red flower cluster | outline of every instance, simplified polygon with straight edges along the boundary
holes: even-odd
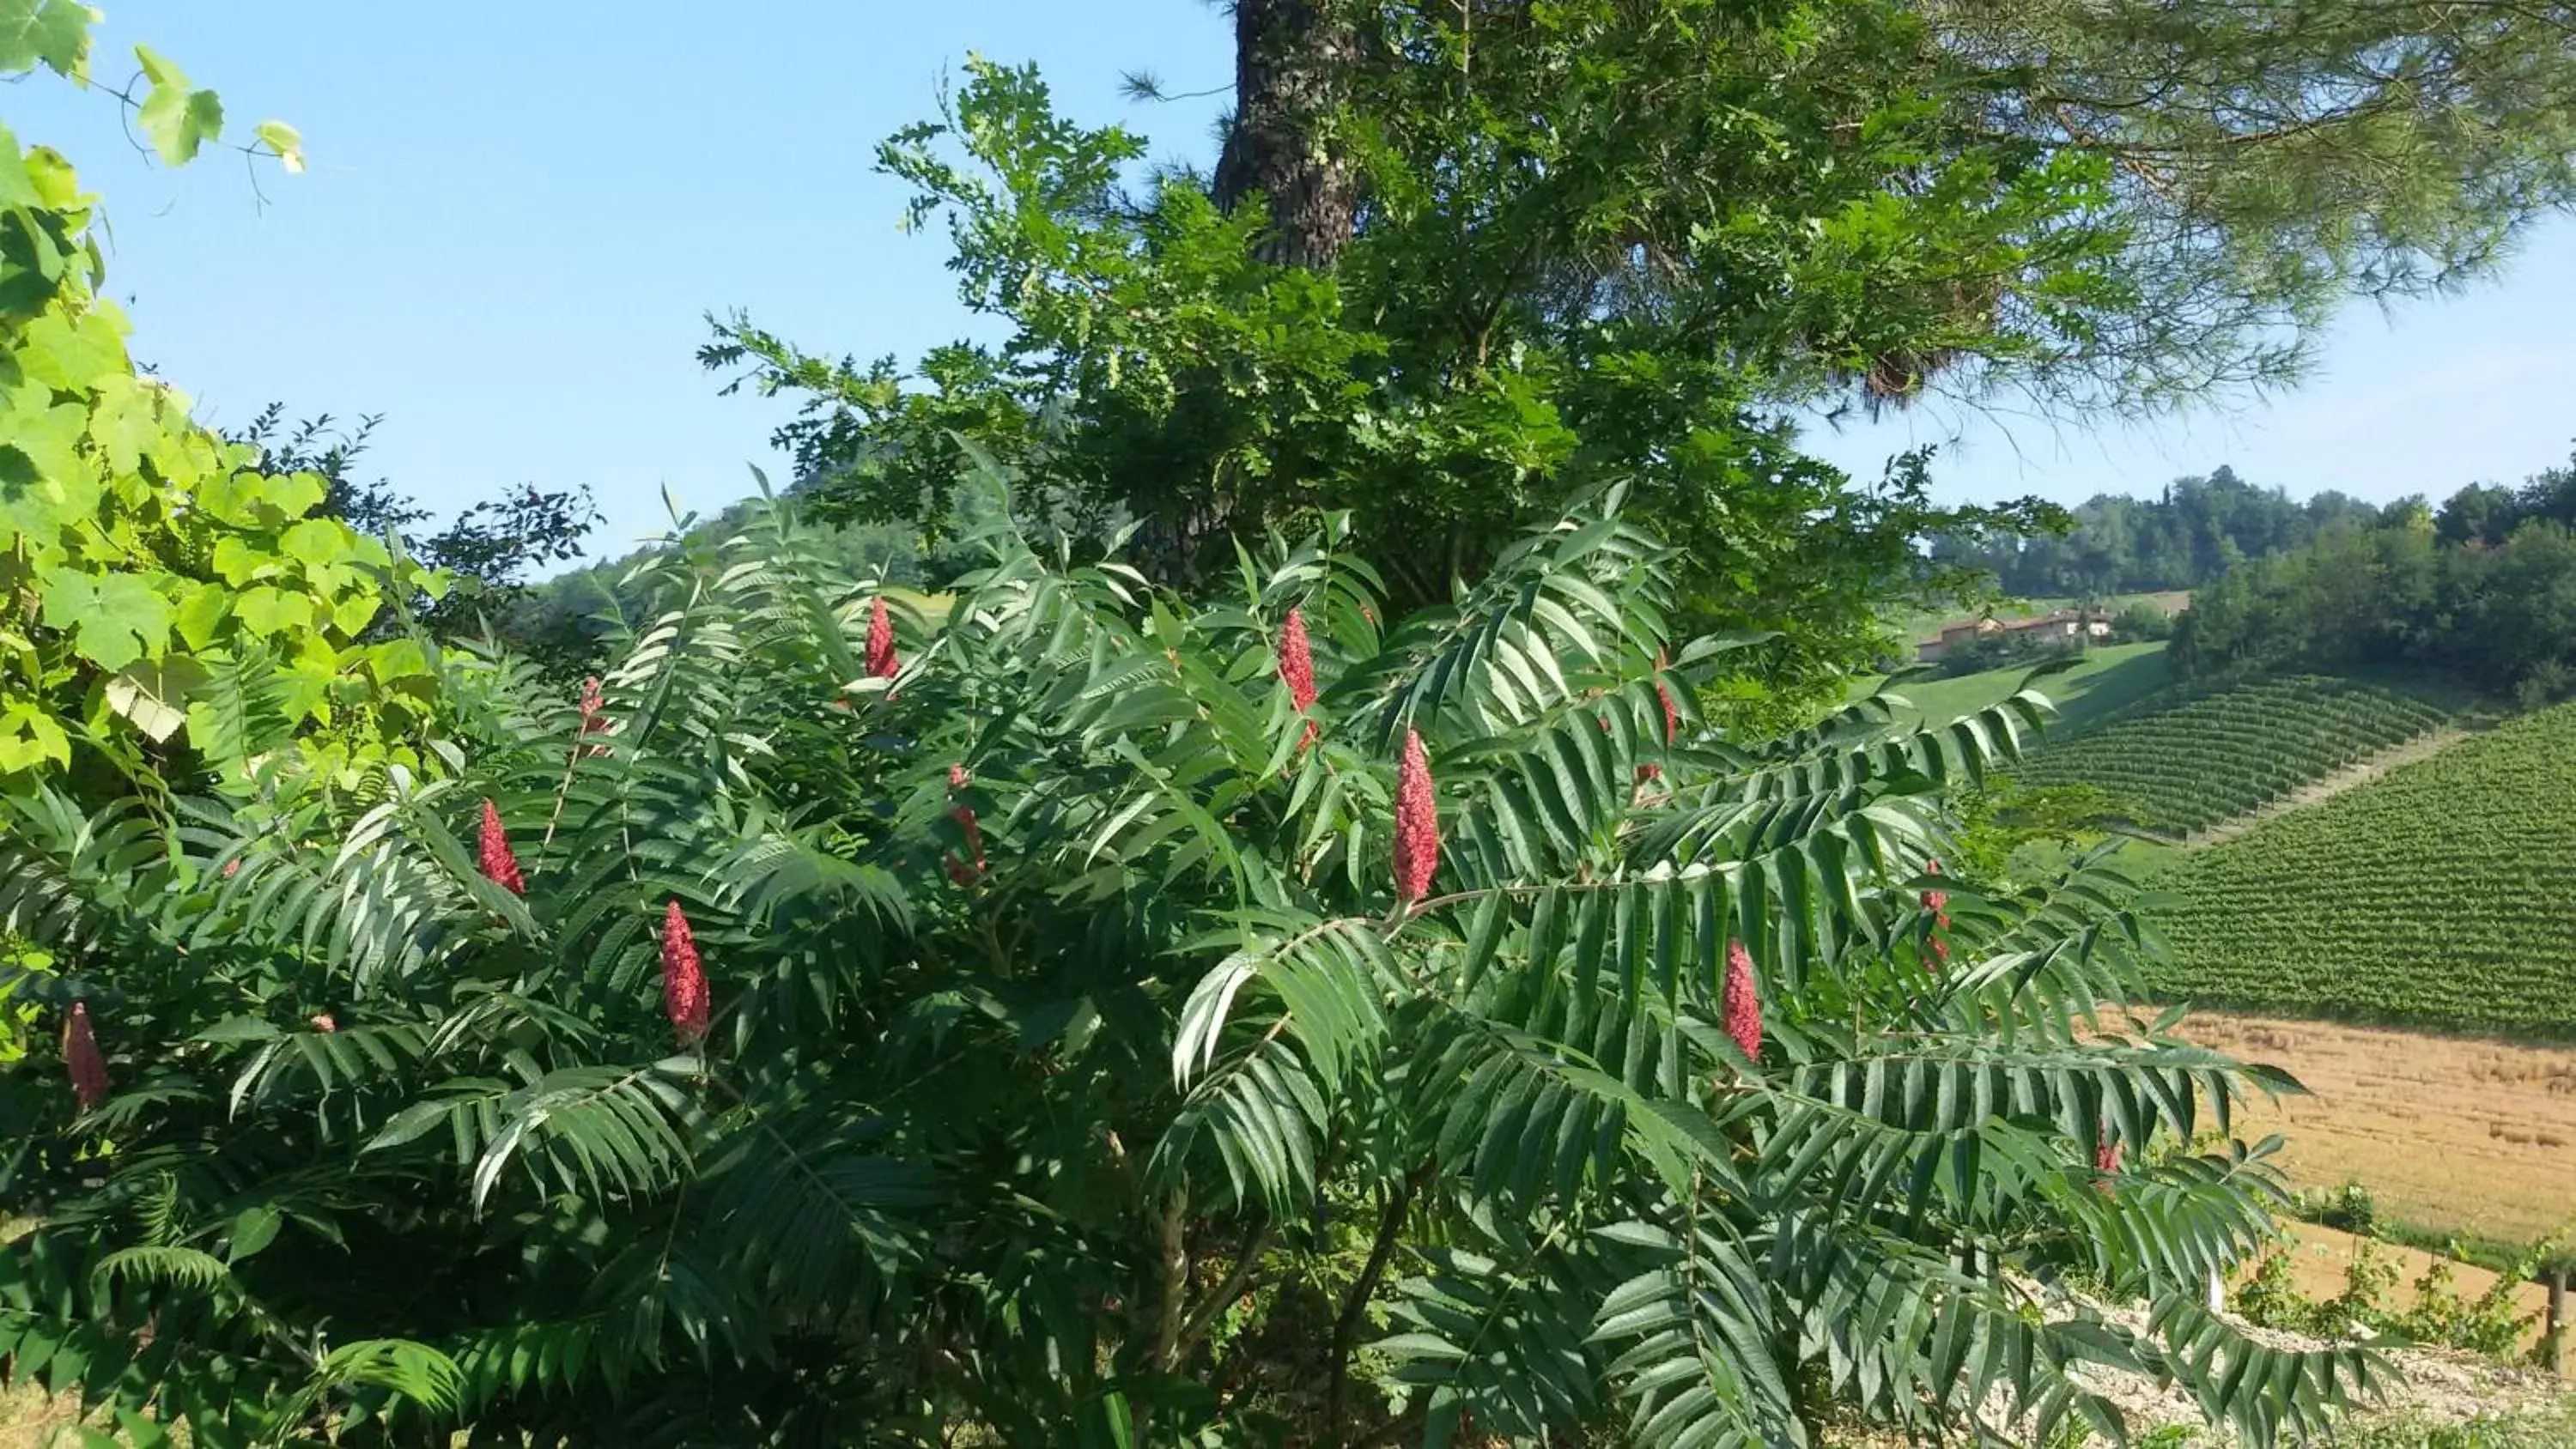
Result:
[[[480,871],[489,879],[515,894],[524,896],[526,892],[524,877],[509,845],[506,833],[494,803],[488,798],[483,801],[478,847]]]
[[[2117,1174],[2121,1168],[2123,1144],[2105,1134],[2098,1143],[2095,1158],[2096,1171],[2105,1175]]]
[[[1293,607],[1288,612],[1279,637],[1277,665],[1279,676],[1288,688],[1293,705],[1302,714],[1311,708],[1317,699],[1309,640],[1301,609]],[[1304,722],[1300,751],[1312,744],[1318,733],[1317,723],[1310,718]]]
[[[580,699],[581,735],[586,736],[609,731],[610,725],[604,714],[604,696],[600,680],[594,676],[585,679]],[[600,757],[608,754],[608,747],[604,744],[590,746],[586,752],[589,757]]]
[[[61,1048],[77,1104],[82,1112],[94,1110],[109,1094],[109,1081],[103,1055],[96,1040],[85,1001],[75,1001],[62,1031]]]
[[[1393,864],[1398,901],[1409,904],[1426,896],[1437,866],[1440,842],[1433,785],[1423,744],[1417,731],[1409,730],[1401,757],[1395,803]]]
[[[865,643],[865,667],[870,678],[890,679],[898,672],[899,666],[889,614],[883,598],[878,596],[872,603]]]
[[[985,872],[986,862],[980,839],[980,830],[975,812],[971,805],[958,801],[950,810],[950,818],[958,823],[964,831],[972,858],[972,867],[950,855],[946,869],[952,880],[961,885],[970,884]],[[964,789],[969,783],[970,777],[961,764],[953,763],[949,768],[948,781],[951,792]]]
[[[335,1033],[337,1029],[335,1017],[327,1013],[319,1013],[310,1018],[311,1024],[319,1031],[326,1034]]]
[[[1948,943],[1940,933],[1948,931],[1951,921],[1946,912],[1947,892],[1937,889],[1930,889],[1922,893],[1921,900],[1923,907],[1935,915],[1929,938],[1929,948],[1933,958],[1932,969],[1937,973],[1946,962],[1950,953]],[[1937,876],[1943,873],[1938,858],[1927,858],[1925,866],[1926,873]]]
[[[1763,1039],[1761,1014],[1751,958],[1741,940],[1730,940],[1721,1001],[1722,1026],[1748,1059],[1758,1062]]]
[[[684,1044],[695,1044],[707,1035],[711,999],[702,963],[688,923],[676,898],[668,901],[661,948],[665,1012]]]

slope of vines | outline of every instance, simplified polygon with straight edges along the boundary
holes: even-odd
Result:
[[[2420,699],[2354,680],[2314,675],[2264,677],[2160,706],[2158,701],[2040,749],[2018,770],[2033,785],[2092,784],[2126,805],[2139,825],[2183,833],[2198,831],[2251,812],[2319,778],[2419,736],[2446,721],[2446,711]]]
[[[2576,756],[2576,704],[2521,718],[2330,800],[2262,823],[2234,841],[2194,853],[2161,882],[2177,897],[2161,915],[2174,950],[2151,984],[2176,999],[2554,1036],[2576,1035]]]

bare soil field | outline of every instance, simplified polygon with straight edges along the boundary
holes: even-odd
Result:
[[[2534,1240],[2576,1223],[2576,1050],[2327,1022],[2211,1013],[2193,1013],[2182,1031],[2202,1045],[2280,1067],[2299,1079],[2313,1095],[2257,1109],[2240,1122],[2240,1136],[2279,1130],[2288,1138],[2283,1162],[2297,1186],[2331,1187],[2353,1178],[2370,1187],[2382,1218],[2444,1231],[2517,1241]]]

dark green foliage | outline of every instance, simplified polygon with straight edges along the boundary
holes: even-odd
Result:
[[[2310,331],[2349,293],[2419,294],[2487,269],[2517,226],[2576,193],[2564,97],[2576,75],[2555,10],[2469,14],[2438,4],[1911,3],[1905,0],[1722,4],[1714,0],[1254,0],[1237,7],[1239,96],[1214,176],[1162,167],[1136,185],[1143,140],[1058,117],[1033,72],[977,63],[942,121],[898,134],[879,157],[916,195],[908,220],[948,225],[963,300],[995,322],[1001,341],[940,347],[912,364],[815,353],[742,316],[722,322],[703,360],[805,409],[779,436],[829,507],[940,533],[975,449],[1024,471],[1030,517],[1096,531],[1133,522],[1136,560],[1155,579],[1191,584],[1225,568],[1232,539],[1350,509],[1361,546],[1403,601],[1439,601],[1575,489],[1622,481],[1685,551],[1677,606],[1692,629],[1768,629],[1762,677],[1724,707],[1774,724],[1822,705],[1880,643],[1872,601],[1946,602],[1964,581],[1915,552],[1927,536],[2017,539],[2058,519],[2041,504],[1947,511],[1915,486],[1919,458],[1872,485],[1800,455],[1789,423],[1803,406],[1902,405],[1934,386],[2096,408],[2153,409],[2296,375]],[[2144,579],[2125,579],[2129,540],[2041,548],[2064,592],[2191,584],[2297,540],[2241,537],[2170,529]],[[2249,492],[2222,473],[2212,500]]]
[[[2311,1428],[2373,1371],[2360,1352],[2277,1353],[2196,1308],[2205,1280],[2257,1248],[2279,1193],[2268,1144],[2188,1148],[2246,1091],[2286,1084],[2125,1017],[2140,931],[2096,866],[2008,894],[1951,873],[1947,969],[1929,970],[1924,856],[1949,848],[1938,792],[2014,756],[2039,712],[2026,696],[1922,734],[1872,700],[1792,738],[1726,738],[1696,721],[1664,742],[1656,654],[1683,685],[1727,667],[1725,646],[1671,636],[1671,552],[1606,509],[1587,508],[1517,545],[1453,606],[1392,615],[1344,527],[1245,557],[1205,604],[1146,589],[1127,565],[1038,555],[1003,531],[938,630],[897,607],[904,673],[859,677],[872,592],[766,507],[735,534],[654,562],[656,611],[606,672],[608,734],[579,735],[574,703],[516,660],[443,655],[442,773],[392,776],[361,815],[178,801],[175,833],[28,798],[5,836],[5,921],[59,956],[19,988],[48,1012],[91,1004],[115,1094],[78,1121],[49,1048],[0,1075],[0,1109],[23,1131],[0,1190],[46,1217],[0,1255],[0,1349],[15,1376],[185,1425],[208,1447],[285,1435],[411,1445],[465,1426],[493,1444],[1240,1443],[1608,1432],[1640,1444],[1801,1444],[1824,1407],[1923,1431],[2016,1401],[2040,1432],[2116,1419],[2069,1371],[2095,1361],[2171,1376],[2258,1444]],[[1409,728],[1429,743],[1446,846],[1429,900],[1394,911],[1386,847],[1395,751]],[[692,921],[716,1007],[704,1050],[675,1049],[656,983],[658,922],[672,899]],[[1296,604],[1314,635],[1322,737],[1309,746],[1274,674],[1272,630]],[[1727,940],[1751,947],[1769,1044],[1750,1062],[1717,1026]],[[483,798],[496,801],[529,886],[523,899],[482,878],[467,842]],[[2143,1335],[2103,1320],[2071,1280],[2150,1300]],[[2093,1168],[2105,1134],[2134,1149],[2113,1179]]]
[[[1953,602],[1970,581],[1924,563],[1913,544],[1933,531],[2031,528],[2054,512],[2035,503],[1952,511],[1931,502],[1921,456],[1899,459],[1881,481],[1855,480],[1801,453],[1772,403],[1869,371],[1884,353],[1950,347],[1946,299],[1966,272],[2043,272],[2077,306],[2092,233],[2080,219],[2092,168],[2015,146],[1927,162],[1919,99],[1805,82],[1867,64],[1900,65],[1911,22],[1826,8],[1783,21],[1693,3],[1673,26],[1633,25],[1593,3],[1477,29],[1472,86],[1438,64],[1462,39],[1436,14],[1394,16],[1347,125],[1369,188],[1357,231],[1329,271],[1271,264],[1258,210],[1220,211],[1190,176],[1123,185],[1145,143],[1120,128],[1087,129],[1058,116],[1034,73],[978,64],[941,120],[888,141],[880,166],[916,191],[911,220],[948,225],[963,301],[1004,329],[1002,343],[941,347],[911,368],[815,355],[740,316],[722,323],[703,360],[759,391],[797,396],[804,414],[780,433],[823,516],[918,524],[934,543],[954,529],[959,483],[987,455],[1023,472],[1023,517],[1095,536],[1132,523],[1131,554],[1151,578],[1191,587],[1230,566],[1232,540],[1349,510],[1355,541],[1402,603],[1443,601],[1573,491],[1621,481],[1684,552],[1675,604],[1693,630],[1768,630],[1728,707],[1783,718],[1838,696],[1843,673],[1879,651],[1881,605]],[[1690,118],[1683,132],[1636,98],[1652,92]],[[1887,262],[1899,254],[1922,276],[1900,283]]]
[[[2547,517],[2525,520],[2501,543],[2443,541],[2430,526],[2399,526],[2329,532],[2307,550],[2244,568],[2197,594],[2178,625],[2171,651],[2177,670],[2188,675],[2277,666],[2336,669],[2389,665],[2450,675],[2477,688],[2533,708],[2563,697],[2576,685],[2576,543],[2565,526]]]
[[[2155,642],[2170,639],[2175,627],[2173,615],[2151,602],[2141,601],[2121,609],[2111,620],[2111,643]]]

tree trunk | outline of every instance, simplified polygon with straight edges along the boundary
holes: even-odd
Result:
[[[1256,191],[1266,198],[1271,227],[1261,255],[1279,265],[1329,269],[1356,226],[1357,186],[1346,147],[1333,134],[1335,113],[1347,94],[1347,79],[1360,51],[1346,12],[1353,0],[1235,0],[1237,62],[1236,111],[1214,174],[1213,198],[1227,210]]]

